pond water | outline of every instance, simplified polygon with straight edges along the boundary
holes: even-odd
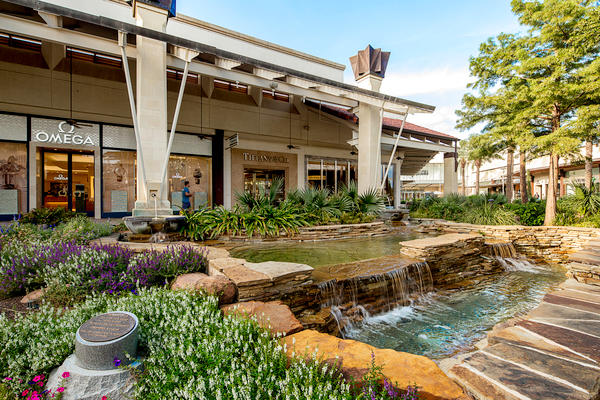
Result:
[[[376,237],[340,240],[329,240],[317,242],[296,242],[260,244],[238,247],[230,250],[231,257],[243,258],[251,262],[278,261],[300,263],[307,264],[315,268],[331,265],[349,263],[362,260],[398,254],[400,249],[399,242],[416,239],[431,235],[416,232],[409,229],[399,229],[392,234]]]
[[[527,263],[519,270],[499,274],[471,288],[427,294],[411,306],[399,307],[389,312],[368,317],[358,326],[350,328],[346,333],[346,337],[364,342],[380,348],[388,348],[425,356],[435,359],[445,358],[471,349],[474,344],[485,337],[486,333],[496,324],[533,309],[547,292],[565,279],[565,270],[559,267],[535,266]]]

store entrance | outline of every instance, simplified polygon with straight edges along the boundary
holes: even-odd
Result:
[[[277,194],[276,199],[279,202],[285,198],[285,170],[272,170],[266,169],[244,168],[244,191],[252,194],[256,197],[261,191],[265,192],[269,190],[274,180],[281,180],[282,186]]]
[[[94,214],[94,153],[80,152],[65,152],[49,150],[41,150],[42,167],[42,206],[48,208],[63,208],[81,213],[86,213],[91,216]]]

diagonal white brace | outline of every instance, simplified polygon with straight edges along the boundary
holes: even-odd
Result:
[[[131,112],[134,128],[134,132],[136,139],[136,148],[139,156],[140,168],[142,175],[142,183],[143,193],[146,193],[147,185],[146,173],[140,135],[137,114],[130,73],[126,51],[127,41],[127,33],[119,30],[118,35],[118,42],[121,49],[122,62],[125,75]]]
[[[185,61],[185,65],[175,110],[173,119],[167,148],[161,172],[161,180],[159,193],[163,194],[164,187],[166,180],[167,169],[173,143],[182,101],[186,84],[191,60],[199,54],[198,52],[181,48],[175,48],[175,56],[181,58]]]
[[[380,192],[383,188],[385,184],[385,180],[388,174],[395,155],[400,138],[408,115],[408,109],[407,109],[404,115],[400,129],[399,129],[397,137],[393,147],[393,149],[388,162],[387,167],[383,176],[380,188]],[[383,117],[382,119],[382,127],[383,125]],[[396,173],[400,173],[400,171],[396,171]]]

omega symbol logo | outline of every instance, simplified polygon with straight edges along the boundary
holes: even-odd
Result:
[[[63,121],[59,123],[58,128],[59,132],[63,133],[68,133],[72,134],[74,132],[75,128],[75,126],[74,125],[70,125],[70,130],[67,132],[63,129],[63,125],[67,123],[67,121]]]

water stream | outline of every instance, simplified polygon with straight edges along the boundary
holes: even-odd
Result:
[[[434,359],[446,358],[455,354],[471,350],[474,344],[485,337],[486,333],[496,324],[525,313],[534,308],[548,291],[565,279],[564,269],[557,266],[538,266],[518,257],[515,252],[508,257],[496,256],[503,260],[506,272],[489,277],[484,281],[474,286],[450,291],[429,292],[411,304],[397,307],[389,311],[364,318],[360,324],[352,324],[344,333],[346,337],[364,342],[380,348],[387,348],[427,356]]]

